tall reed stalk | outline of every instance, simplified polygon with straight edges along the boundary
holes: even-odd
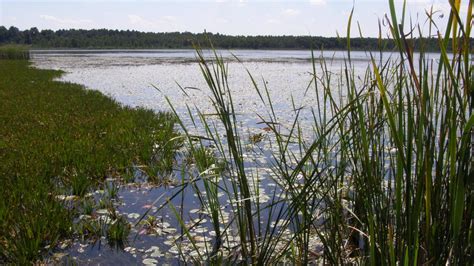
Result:
[[[465,18],[460,17],[460,0],[450,0],[451,10],[444,35],[431,31],[437,27],[431,19],[433,13],[428,14],[429,28],[428,37],[439,39],[439,59],[431,59],[424,51],[422,41],[419,47],[413,47],[415,38],[424,37],[419,26],[411,27],[408,34],[405,22],[405,4],[399,21],[393,0],[389,0],[390,16],[387,21],[398,49],[398,55],[384,59],[381,46],[379,57],[370,51],[371,59],[363,76],[357,76],[351,58],[350,33],[347,37],[347,59],[337,75],[329,71],[326,59],[312,60],[312,80],[305,93],[314,93],[312,132],[303,131],[300,114],[304,108],[293,103],[295,118],[290,128],[284,128],[272,102],[271,92],[264,81],[260,83],[249,73],[256,94],[267,109],[267,114],[257,114],[260,120],[270,131],[270,141],[277,147],[271,159],[271,178],[276,185],[268,202],[264,203],[259,185],[261,172],[249,169],[244,155],[246,146],[229,86],[227,65],[215,51],[213,61],[205,58],[201,50],[197,49],[197,56],[202,74],[210,91],[216,119],[198,112],[198,123],[193,120],[195,126],[202,125],[207,133],[197,138],[180,122],[188,139],[188,148],[198,170],[190,173],[188,183],[195,187],[203,209],[207,210],[216,233],[212,252],[199,252],[200,259],[207,258],[210,262],[239,261],[245,264],[262,264],[288,262],[301,265],[313,262],[334,264],[361,263],[374,265],[455,264],[465,264],[473,261],[474,228],[473,187],[474,167],[473,163],[474,117],[472,50],[470,38],[472,22],[472,0],[467,4],[468,10]],[[231,203],[230,219],[225,219],[218,193],[223,192]],[[235,233],[239,237],[237,246],[225,249],[225,242],[235,238]],[[202,152],[212,146],[214,152]],[[351,28],[352,13],[347,26]]]

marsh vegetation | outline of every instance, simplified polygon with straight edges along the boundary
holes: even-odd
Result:
[[[472,178],[474,174],[472,142],[474,125],[472,83],[472,51],[470,46],[471,12],[463,20],[458,16],[459,1],[451,2],[452,9],[446,33],[428,31],[427,35],[437,39],[440,52],[438,60],[426,58],[422,43],[418,49],[422,50],[415,61],[413,43],[409,41],[415,31],[404,33],[405,14],[400,21],[394,9],[394,2],[389,0],[392,13],[388,22],[400,55],[388,60],[377,60],[374,51],[364,75],[354,73],[349,35],[347,41],[347,57],[338,76],[327,70],[326,60],[313,60],[313,79],[306,90],[316,95],[316,101],[310,107],[293,103],[294,120],[290,127],[284,127],[276,113],[271,94],[265,82],[260,83],[248,72],[257,96],[266,108],[266,112],[257,114],[260,123],[267,129],[267,137],[276,150],[270,156],[270,175],[265,174],[266,169],[249,167],[254,153],[258,153],[263,134],[251,135],[246,142],[228,80],[229,74],[227,64],[217,51],[210,59],[197,49],[200,70],[210,92],[215,114],[206,115],[198,111],[197,124],[204,126],[206,133],[197,140],[189,132],[190,127],[181,122],[183,132],[187,137],[188,151],[195,160],[193,171],[188,172],[189,178],[183,180],[183,186],[193,186],[200,201],[200,209],[211,222],[212,237],[202,239],[191,223],[184,222],[188,215],[174,211],[181,222],[182,238],[175,240],[183,261],[206,261],[217,264],[235,262],[263,265],[286,262],[298,265],[312,263],[335,264],[358,263],[375,265],[465,263],[472,262],[473,246]],[[310,132],[301,129],[300,112],[309,107],[313,114],[313,126]],[[272,179],[274,187],[265,194],[262,177]],[[448,42],[454,47],[452,55],[447,53]],[[339,78],[334,88],[333,78]],[[472,0],[468,8],[472,12]],[[211,149],[211,153],[200,152]]]
[[[391,32],[396,54],[384,54],[382,45],[378,51],[367,51],[363,70],[352,49],[351,36],[347,36],[344,58],[335,70],[332,62],[311,52],[305,65],[310,79],[301,98],[289,96],[287,106],[280,102],[282,91],[274,91],[264,77],[254,76],[243,59],[223,57],[218,50],[204,51],[196,46],[196,64],[185,67],[198,67],[204,86],[175,85],[183,100],[178,103],[155,83],[153,89],[169,107],[171,114],[124,107],[95,91],[84,90],[77,85],[52,81],[60,72],[29,68],[26,61],[0,61],[1,93],[7,101],[1,107],[4,140],[0,144],[2,186],[0,190],[0,258],[8,262],[24,262],[53,257],[60,252],[71,252],[73,260],[93,256],[88,244],[105,241],[121,250],[107,258],[120,257],[134,263],[157,264],[161,262],[205,264],[362,264],[379,265],[416,264],[468,264],[473,261],[473,245],[474,107],[471,35],[472,0],[465,17],[459,16],[459,1],[450,1],[452,9],[445,32],[441,33],[433,23],[426,34],[411,24],[409,33],[405,13],[397,14],[393,0],[389,2],[391,13],[385,22]],[[233,88],[232,75],[235,65],[244,68],[252,94]],[[192,101],[194,92],[211,102],[204,110]],[[439,54],[427,54],[424,40],[438,45]],[[259,106],[249,123],[249,106],[255,105]],[[350,30],[352,14],[347,25]],[[107,73],[96,66],[99,73]]]
[[[0,47],[0,60],[3,59],[18,60],[18,59],[22,60],[26,60],[30,59],[29,47],[25,45],[3,45],[1,46]]]
[[[54,81],[62,72],[56,71],[39,70],[30,67],[27,60],[0,60],[0,92],[2,96],[2,103],[0,109],[0,134],[2,138],[0,142],[0,178],[2,184],[0,188],[0,258],[7,262],[19,262],[23,263],[37,259],[56,247],[61,239],[74,235],[73,220],[85,211],[91,214],[93,209],[107,209],[115,215],[113,204],[106,204],[116,196],[113,185],[106,182],[107,178],[132,180],[135,166],[139,165],[160,183],[159,170],[170,166],[165,163],[171,163],[174,149],[164,150],[153,150],[154,145],[165,146],[177,134],[174,130],[175,118],[168,113],[156,113],[143,109],[132,109],[120,106],[120,104],[96,91],[86,90],[79,85]],[[128,224],[121,227],[122,219],[118,217],[110,216],[111,225],[104,223],[105,228],[100,228],[100,224],[83,226],[88,235],[102,230],[114,241],[127,232]],[[98,198],[90,194],[100,186],[107,192],[104,197]]]

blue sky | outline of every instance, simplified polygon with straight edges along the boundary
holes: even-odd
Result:
[[[158,32],[179,31],[202,32],[205,28],[207,31],[235,35],[301,35],[328,36],[345,35],[347,22],[351,8],[355,8],[353,22],[352,35],[358,34],[357,22],[359,22],[365,36],[378,36],[378,22],[388,11],[388,0],[301,0],[287,1],[243,0],[203,0],[199,1],[121,0],[78,1],[66,0],[0,0],[0,25],[9,26],[13,25],[22,29],[34,27],[41,29],[62,29],[77,28],[88,29],[97,28],[120,29],[132,29],[142,31]],[[425,13],[431,6],[440,11],[435,17],[440,27],[446,23],[449,7],[448,0],[408,0],[408,15],[423,25],[426,19]],[[461,11],[466,12],[467,0],[465,0]],[[397,5],[401,8],[402,0],[397,0]],[[387,35],[387,27],[382,31]]]

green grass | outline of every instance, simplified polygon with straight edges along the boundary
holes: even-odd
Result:
[[[148,110],[123,107],[113,100],[96,91],[86,90],[79,85],[52,81],[62,72],[36,69],[30,67],[26,60],[0,60],[0,96],[2,100],[0,111],[0,187],[0,262],[30,262],[40,258],[44,251],[54,247],[58,240],[71,234],[73,211],[63,206],[55,195],[61,194],[83,196],[107,176],[118,176],[130,172],[133,164],[156,165],[156,158],[173,157],[176,142],[170,141],[176,134],[174,130],[175,117],[167,113],[155,113]],[[169,148],[157,151],[153,149],[154,145]],[[159,165],[163,171],[167,171],[170,165]],[[116,238],[120,235],[111,232]],[[168,159],[167,164],[174,163]]]
[[[26,60],[30,59],[29,47],[28,46],[16,45],[4,45],[0,46],[0,61],[1,59],[12,60]]]
[[[200,261],[205,258],[211,263],[236,260],[246,264],[277,264],[285,261],[292,264],[305,265],[311,262],[335,265],[352,263],[373,265],[468,264],[474,260],[474,204],[474,160],[473,156],[474,124],[474,72],[470,42],[473,2],[469,0],[467,16],[462,18],[457,10],[460,1],[452,1],[452,12],[449,16],[445,34],[430,32],[424,34],[438,40],[440,53],[437,64],[425,57],[422,41],[418,48],[408,41],[407,37],[424,37],[421,32],[415,31],[406,36],[405,13],[401,13],[402,21],[398,20],[393,0],[389,0],[393,39],[397,42],[400,58],[384,62],[372,58],[364,74],[355,73],[351,59],[350,35],[347,44],[347,58],[338,74],[329,71],[325,60],[313,60],[312,81],[308,87],[316,97],[314,105],[312,132],[302,131],[300,117],[301,108],[295,104],[293,110],[295,119],[291,128],[283,129],[274,111],[270,92],[263,79],[262,86],[249,74],[257,95],[267,108],[266,114],[258,114],[262,123],[271,130],[269,137],[277,151],[272,156],[274,180],[281,192],[276,191],[268,204],[259,203],[258,172],[248,172],[243,154],[245,147],[242,128],[234,109],[227,65],[216,51],[212,58],[205,58],[200,49],[196,49],[203,77],[211,94],[218,122],[210,121],[203,115],[198,116],[207,133],[197,142],[188,129],[181,123],[188,140],[187,147],[197,163],[198,171],[189,171],[190,178],[182,183],[195,186],[202,207],[209,215],[217,236],[212,252],[200,249],[195,260]],[[232,220],[225,223],[218,197],[220,191],[232,202],[230,209]],[[234,234],[240,235],[239,248],[229,253],[221,245]],[[278,228],[261,216],[263,209],[282,222]],[[215,165],[206,162],[221,160],[226,167],[225,171],[213,171]],[[216,148],[216,155],[199,152],[211,144]],[[316,238],[321,244],[324,250],[320,253],[310,244]],[[452,56],[445,53],[449,43],[455,50]],[[420,58],[416,62],[412,52],[416,49],[420,51]],[[181,222],[186,216],[175,211],[177,217]],[[288,229],[292,232],[289,236],[283,232]],[[183,236],[190,235],[185,227]]]

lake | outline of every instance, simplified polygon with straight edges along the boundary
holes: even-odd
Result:
[[[198,111],[208,115],[216,113],[210,97],[210,92],[199,68],[194,50],[33,50],[32,61],[35,67],[46,69],[57,69],[66,72],[58,80],[82,84],[87,88],[97,90],[115,99],[122,104],[133,107],[143,107],[158,111],[170,111],[171,108],[166,99],[167,97],[186,126],[192,129],[195,134],[205,134],[204,129],[199,126],[195,127],[187,111],[188,105],[195,119]],[[284,130],[290,130],[297,113],[301,122],[300,127],[305,137],[311,140],[312,134],[313,115],[323,110],[312,110],[317,99],[314,88],[310,85],[313,78],[312,56],[310,51],[284,51],[237,50],[217,52],[227,62],[229,77],[229,84],[242,136],[246,139],[256,134],[264,133],[265,126],[257,116],[268,117],[268,107],[262,103],[247,72],[251,73],[260,89],[267,87],[280,124]],[[179,238],[179,223],[168,208],[156,212],[156,207],[164,203],[166,198],[174,194],[176,188],[153,187],[145,183],[140,186],[132,185],[121,185],[117,209],[133,224],[152,204],[151,213],[161,221],[160,234],[149,235],[133,229],[129,241],[129,246],[122,252],[97,243],[93,245],[76,240],[68,251],[79,264],[94,264],[103,262],[122,264],[132,264],[150,262],[155,260],[176,264],[178,251],[173,241]],[[255,183],[260,191],[260,201],[263,205],[277,189],[272,179],[272,164],[271,155],[277,151],[271,139],[266,139],[255,149],[244,152],[246,169],[251,175],[258,172],[258,179]],[[212,242],[213,232],[210,228],[209,214],[197,209],[200,203],[190,188],[188,193],[171,201],[177,206],[181,206],[190,221],[199,220],[199,225],[191,230],[193,236],[200,237],[205,248]],[[325,59],[327,70],[333,77],[331,86],[344,88],[345,84],[341,78],[348,53],[336,51],[327,51],[314,53],[317,75],[322,73],[321,59]],[[353,71],[363,81],[366,68],[371,64],[370,54],[365,52],[353,52],[351,55]],[[225,209],[232,204],[224,195],[219,195],[222,212],[228,221],[232,212]],[[238,235],[234,235],[223,245],[229,245],[229,249],[239,241]],[[396,59],[398,54],[383,53],[381,60]],[[192,253],[192,248],[188,243],[180,248]],[[310,243],[316,251],[321,244],[317,242]],[[206,50],[204,54],[212,61],[213,54]],[[95,191],[94,196],[99,199],[101,191]],[[264,211],[261,216],[272,220]],[[345,97],[342,91],[338,96]],[[210,121],[217,121],[210,116]],[[301,107],[299,115],[296,110]]]
[[[35,50],[32,57],[35,67],[49,69],[59,69],[66,72],[59,80],[81,84],[88,88],[98,90],[123,104],[134,107],[145,107],[156,111],[171,110],[164,96],[168,97],[180,115],[186,113],[186,105],[195,106],[205,113],[215,113],[209,98],[209,90],[201,73],[193,50]],[[233,51],[218,51],[228,62],[229,82],[236,108],[244,125],[254,126],[256,114],[265,114],[266,110],[259,99],[246,69],[252,74],[261,90],[265,81],[281,123],[291,123],[294,116],[292,100],[298,105],[307,106],[301,114],[302,120],[312,120],[312,115],[309,107],[313,106],[315,99],[314,89],[308,89],[312,76],[311,51],[286,51],[237,50]],[[319,59],[324,58],[330,71],[336,76],[340,75],[347,53],[338,51],[315,52],[317,72],[321,73]],[[365,52],[353,52],[351,56],[356,73],[363,74],[370,61],[370,55]],[[186,90],[188,97],[183,93],[178,84],[183,87],[199,88]],[[396,55],[384,53],[383,58],[387,59]],[[205,50],[205,55],[212,59],[212,53]],[[234,56],[240,59],[242,63],[236,61]],[[191,122],[185,115],[184,120]]]

